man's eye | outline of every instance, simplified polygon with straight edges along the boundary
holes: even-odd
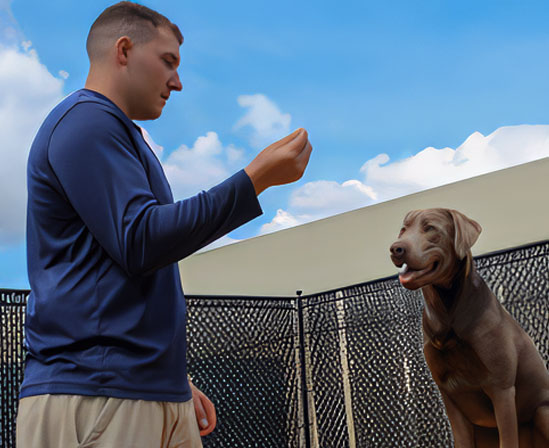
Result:
[[[166,64],[168,67],[173,68],[173,65],[171,61],[164,59],[165,64]]]

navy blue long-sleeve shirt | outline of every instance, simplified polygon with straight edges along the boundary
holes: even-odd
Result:
[[[161,401],[185,401],[191,398],[186,372],[185,302],[176,262],[262,213],[251,181],[243,170],[210,190],[174,204],[171,191],[159,161],[145,142],[139,128],[115,104],[99,93],[82,89],[63,100],[48,116],[36,136],[30,151],[28,166],[27,255],[31,291],[27,308],[25,341],[28,349],[21,397],[51,393],[75,394]]]

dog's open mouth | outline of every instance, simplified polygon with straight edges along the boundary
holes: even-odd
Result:
[[[399,279],[402,286],[406,287],[411,286],[415,283],[427,274],[431,273],[431,272],[436,270],[439,264],[437,260],[428,266],[422,269],[413,269],[405,263],[398,269]],[[416,288],[420,286],[419,285],[414,287]]]

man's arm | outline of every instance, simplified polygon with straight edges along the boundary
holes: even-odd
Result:
[[[246,168],[210,190],[173,204],[160,204],[152,192],[148,177],[126,129],[122,124],[112,125],[112,120],[120,119],[92,105],[80,104],[68,113],[73,114],[71,121],[62,120],[53,134],[49,151],[49,161],[59,181],[62,191],[80,219],[107,253],[130,275],[143,274],[178,261],[262,213],[256,195],[270,186],[293,181],[302,175],[310,154],[310,148],[305,131],[300,130],[265,149]],[[105,127],[105,120],[110,120],[110,125]]]

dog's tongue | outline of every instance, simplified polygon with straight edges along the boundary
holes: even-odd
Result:
[[[399,270],[399,280],[402,286],[407,287],[407,285],[415,279],[420,277],[431,269],[431,265],[425,268],[420,270],[411,270],[405,263]]]
[[[405,263],[398,269],[399,279],[399,280],[404,287],[407,282],[408,282],[413,274],[414,271],[409,271],[408,265]]]

